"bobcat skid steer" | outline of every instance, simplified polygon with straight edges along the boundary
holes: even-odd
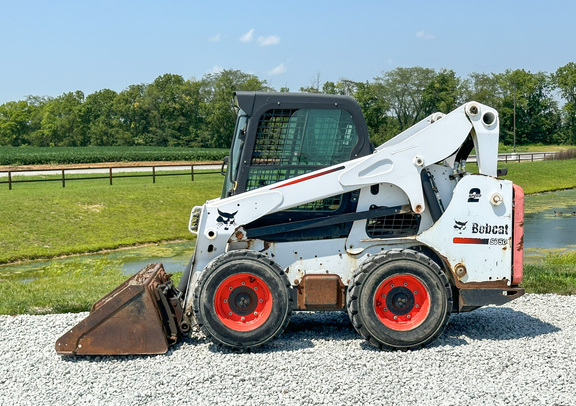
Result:
[[[437,339],[447,325],[451,312],[466,312],[487,304],[503,304],[525,293],[519,285],[523,275],[523,189],[498,177],[497,156],[499,125],[497,111],[476,102],[467,103],[448,114],[435,113],[375,149],[369,143],[366,124],[358,104],[350,97],[330,95],[251,92],[236,92],[237,121],[221,197],[193,208],[188,228],[197,235],[196,248],[177,288],[159,263],[146,267],[94,305],[89,316],[56,341],[56,352],[63,354],[163,354],[195,325],[215,343],[238,349],[249,349],[263,345],[283,333],[293,311],[346,311],[359,334],[381,349],[416,349]],[[468,173],[464,167],[471,150],[475,149],[479,173]]]

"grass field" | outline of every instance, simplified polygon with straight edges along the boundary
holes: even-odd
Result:
[[[548,254],[540,264],[526,264],[524,268],[524,278],[522,284],[528,293],[554,293],[566,295],[572,295],[576,294],[576,251],[562,254]]]
[[[522,162],[521,163],[515,162],[498,162],[498,168],[504,168],[508,169],[508,173],[504,178],[512,181],[523,188],[526,194],[530,194],[556,190],[576,188],[576,159],[569,160]],[[468,164],[467,168],[471,173],[477,170],[476,164]]]
[[[18,184],[16,190],[0,190],[2,205],[0,209],[0,263],[37,258],[48,258],[62,255],[95,251],[164,240],[188,239],[193,238],[187,228],[189,215],[193,206],[203,204],[206,200],[220,196],[222,178],[220,174],[196,175],[193,183],[188,177],[164,177],[153,185],[148,178],[124,178],[115,180],[111,187],[105,179],[69,182],[65,188],[54,182]]]
[[[509,179],[523,188],[526,194],[538,193],[547,191],[565,189],[576,188],[576,159],[553,161],[542,161],[526,163],[500,163],[498,167],[507,168],[509,173],[505,178]]]

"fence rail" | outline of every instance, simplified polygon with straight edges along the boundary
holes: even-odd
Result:
[[[135,177],[152,177],[153,183],[156,183],[156,178],[163,176],[189,176],[192,182],[197,175],[221,173],[221,170],[208,172],[204,171],[200,172],[196,172],[197,169],[213,169],[222,167],[222,162],[217,163],[196,163],[184,164],[180,163],[162,164],[132,164],[129,166],[105,166],[73,167],[42,169],[18,169],[0,170],[1,179],[7,176],[7,180],[0,180],[0,184],[8,184],[10,191],[14,183],[47,182],[61,182],[63,188],[66,188],[66,182],[78,180],[109,179],[109,184],[113,185],[113,179]],[[41,176],[44,175],[56,175],[57,177],[34,179],[19,179],[20,176]],[[70,177],[70,175],[77,175],[82,173],[91,174],[96,174],[97,176]],[[145,170],[147,173],[140,173]],[[174,172],[179,170],[179,174]],[[132,173],[128,175],[125,173]]]
[[[553,157],[557,152],[536,152],[532,153],[514,153],[498,154],[498,161],[510,162],[514,162],[531,161],[531,162],[545,160],[549,157]]]
[[[532,153],[504,153],[498,154],[498,161],[509,162],[530,162],[546,160],[548,156],[549,157],[554,157],[558,152],[534,152]],[[476,155],[471,155],[468,160],[468,162],[476,162]]]
[[[13,183],[58,181],[62,183],[62,187],[66,187],[66,182],[77,180],[108,179],[111,186],[113,183],[113,179],[119,178],[136,177],[151,177],[154,184],[157,177],[164,176],[189,176],[193,182],[195,175],[220,173],[220,170],[211,172],[205,172],[195,173],[195,169],[199,168],[214,169],[222,166],[223,162],[215,162],[213,163],[192,163],[188,164],[178,163],[156,164],[136,164],[112,166],[68,167],[45,169],[17,169],[0,170],[0,179],[7,176],[7,180],[0,180],[0,184],[8,184],[11,191]],[[498,161],[511,162],[529,162],[545,160],[548,157],[554,156],[557,152],[536,152],[532,153],[504,153],[498,155]],[[16,179],[14,178],[21,175],[33,176],[38,175],[60,175],[59,177],[44,179]],[[100,174],[105,173],[105,176],[96,176],[68,177],[67,175],[81,174],[79,173],[96,174]],[[469,162],[476,162],[476,156],[470,156]],[[174,173],[174,171],[188,170],[189,167],[189,172],[183,173]],[[151,173],[137,173],[146,170],[151,171]],[[128,172],[133,173],[129,175],[121,174]]]

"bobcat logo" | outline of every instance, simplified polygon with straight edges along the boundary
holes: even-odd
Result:
[[[459,233],[463,233],[461,232],[466,229],[467,220],[466,222],[462,222],[455,220],[454,229],[458,231]]]
[[[219,216],[217,218],[217,226],[220,227],[224,226],[224,230],[229,230],[230,226],[236,225],[235,220],[235,215],[236,215],[238,211],[231,213],[222,212],[222,211],[218,209]]]

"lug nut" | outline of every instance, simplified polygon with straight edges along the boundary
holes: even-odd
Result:
[[[224,303],[227,303],[227,299],[224,299]]]
[[[245,321],[245,317],[241,317],[241,321]]]
[[[394,316],[394,320],[397,320],[398,317],[396,316]]]

